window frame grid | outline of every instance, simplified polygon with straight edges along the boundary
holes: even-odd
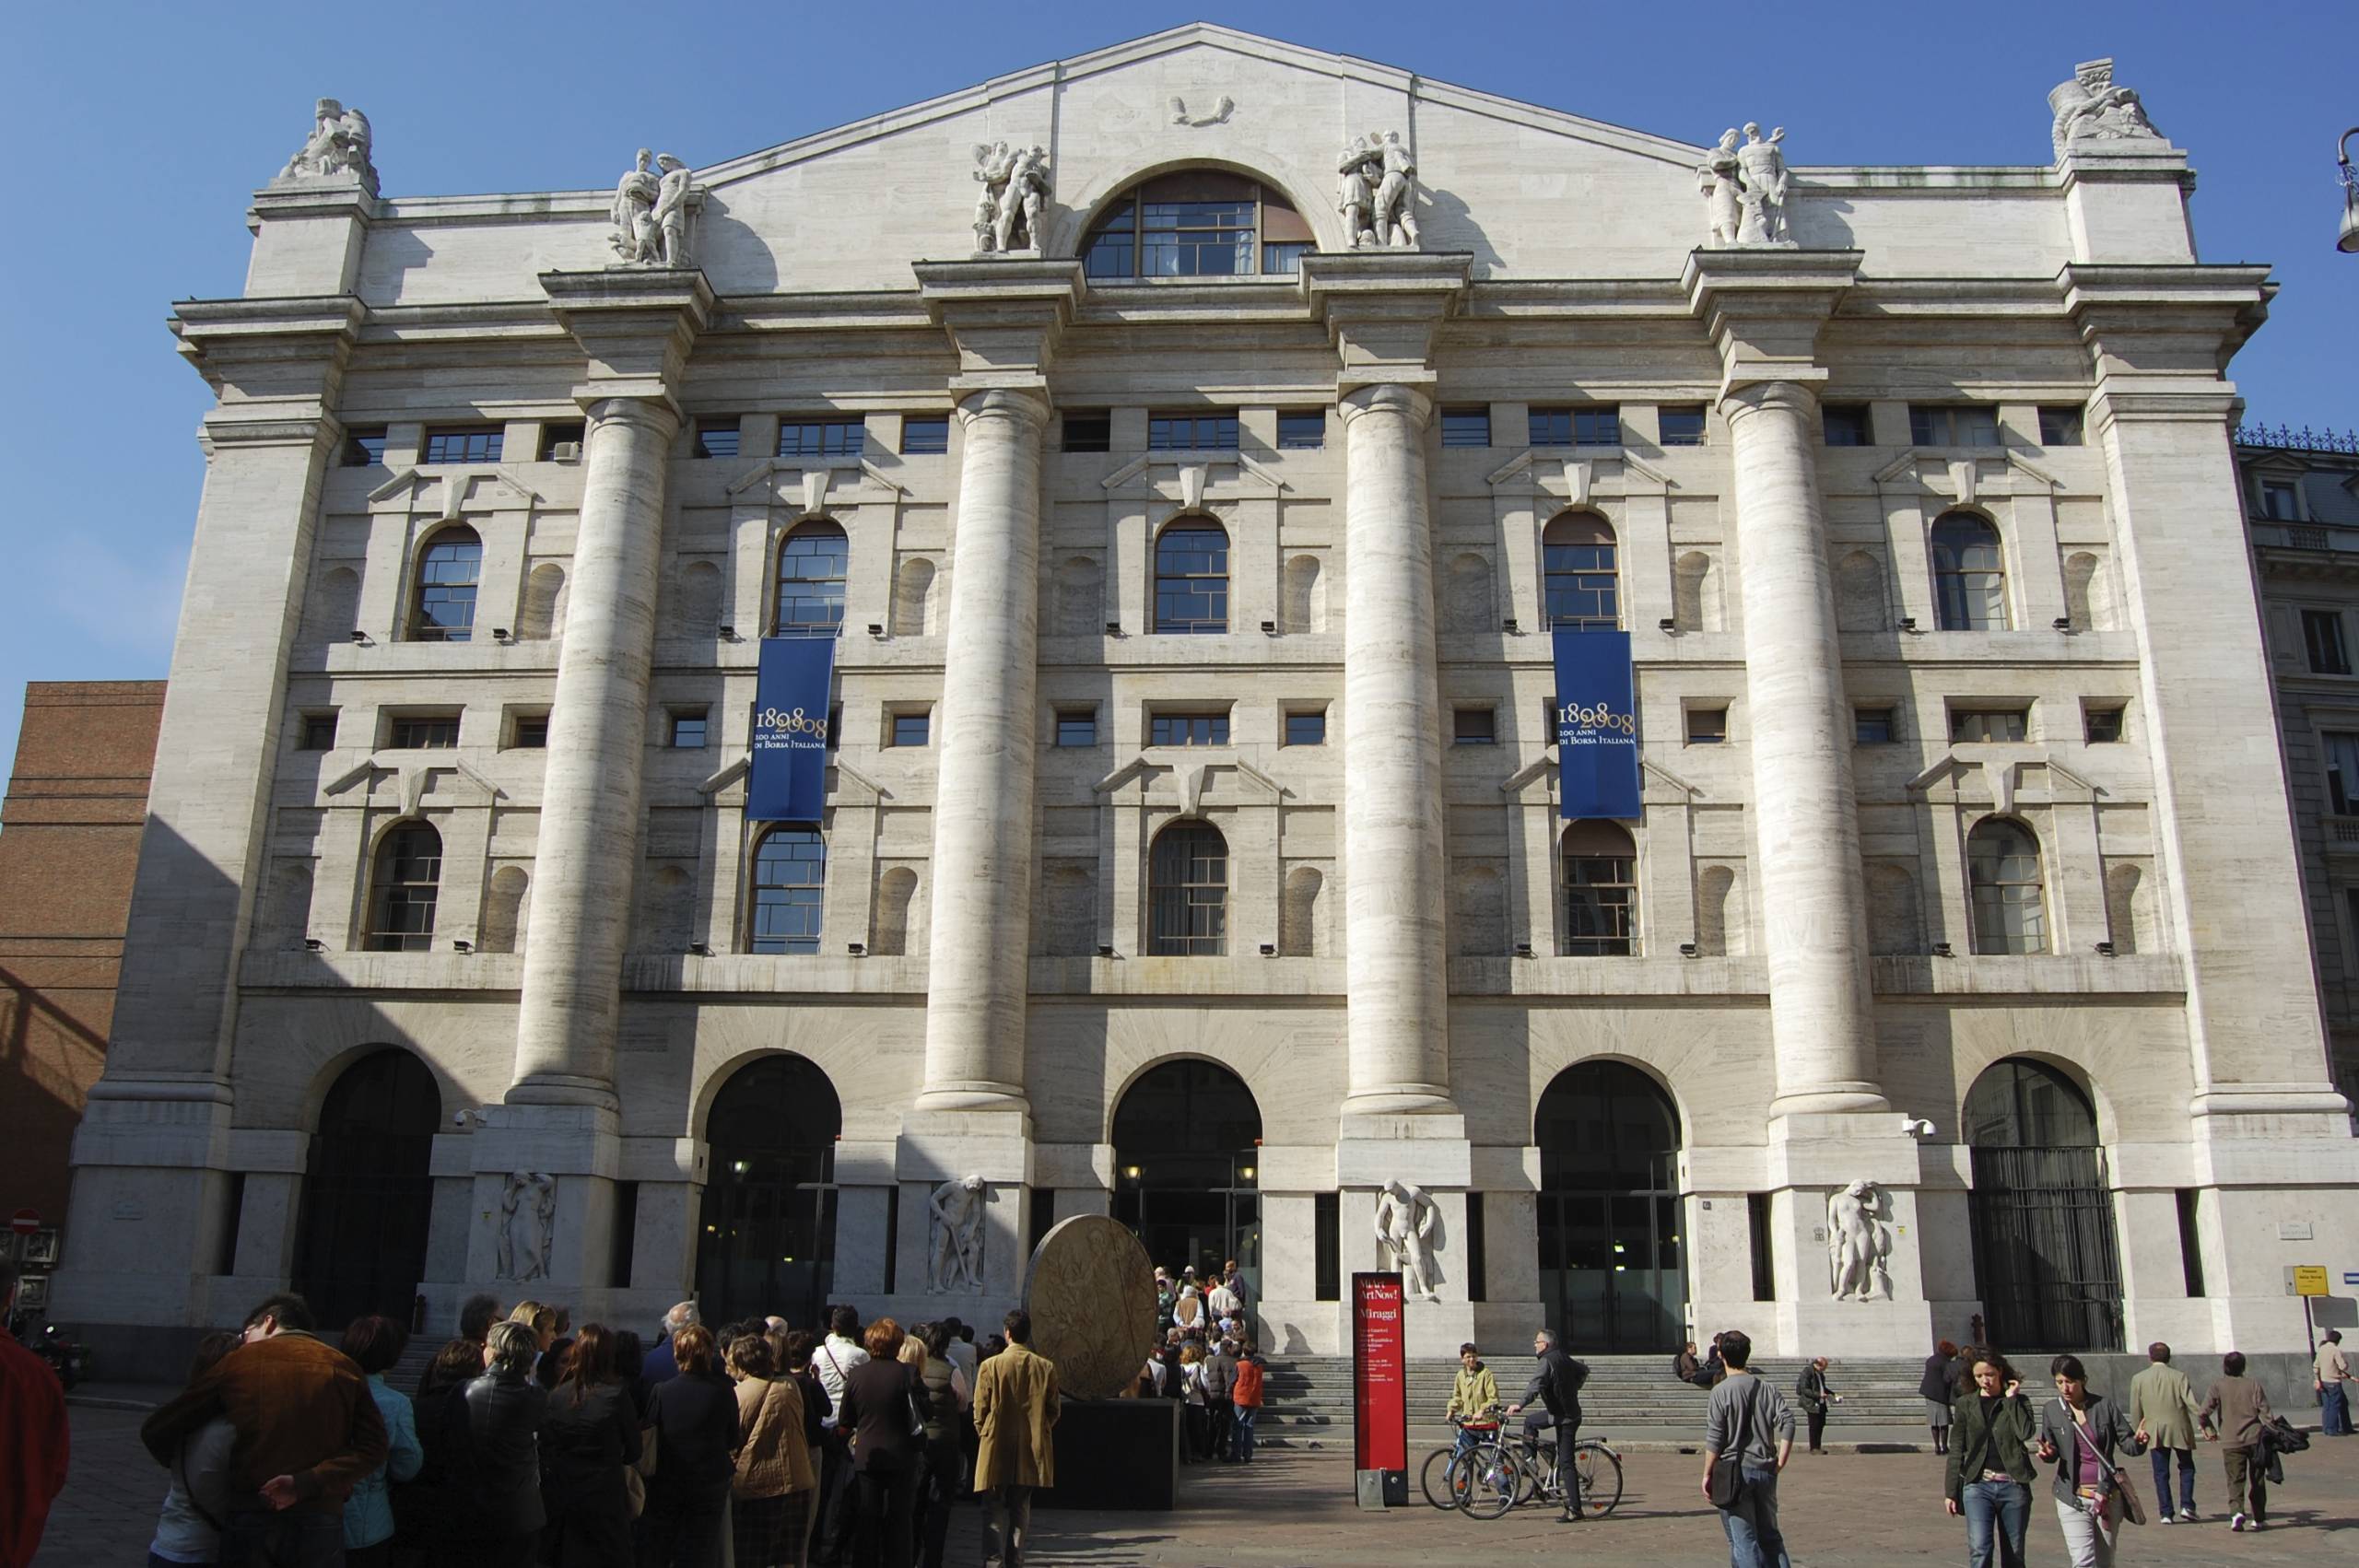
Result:
[[[1229,632],[1230,589],[1229,562],[1231,544],[1226,531],[1210,519],[1180,519],[1168,525],[1156,539],[1153,625],[1156,635],[1208,636]],[[1208,542],[1218,541],[1216,550]]]
[[[431,952],[439,897],[439,882],[444,852],[440,834],[428,823],[414,817],[393,825],[380,842],[372,860],[372,885],[369,901],[370,924],[363,940],[363,951],[389,953]],[[414,852],[424,837],[432,839],[431,854]]]
[[[827,848],[824,835],[817,828],[782,825],[769,828],[757,839],[749,862],[752,868],[749,891],[746,951],[758,955],[816,956],[824,938],[824,911]],[[811,868],[795,873],[792,880],[765,880],[775,868]],[[770,856],[774,842],[795,852]]]
[[[1226,746],[1231,744],[1231,714],[1227,708],[1216,709],[1174,709],[1155,711],[1149,716],[1149,746],[1191,747]],[[1179,725],[1188,726],[1183,735],[1172,739]],[[1201,731],[1205,738],[1194,738]]]
[[[780,416],[774,456],[792,459],[831,458],[856,459],[865,456],[865,424],[863,418]],[[807,432],[816,432],[816,445],[804,439]]]
[[[831,520],[814,520],[796,525],[778,544],[772,573],[771,616],[772,635],[781,637],[831,637],[839,635],[844,618],[851,550],[848,532]],[[832,559],[840,568],[834,576],[817,576],[788,572],[791,561]],[[804,613],[811,605],[824,613],[815,615]],[[798,585],[800,590],[789,595],[790,585]]]
[[[1149,911],[1147,946],[1150,956],[1226,956],[1228,877],[1232,856],[1224,836],[1208,823],[1193,822],[1170,825],[1156,835],[1149,848]]]
[[[427,429],[421,447],[420,465],[499,463],[503,461],[505,427],[473,426]]]

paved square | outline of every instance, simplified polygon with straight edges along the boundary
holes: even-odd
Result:
[[[1611,1517],[1567,1527],[1534,1505],[1496,1521],[1478,1521],[1417,1505],[1379,1515],[1355,1509],[1346,1451],[1273,1454],[1244,1471],[1222,1466],[1186,1473],[1181,1508],[1166,1515],[1038,1512],[1032,1559],[1041,1564],[1220,1565],[1230,1568],[1572,1559],[1599,1565],[1720,1564],[1728,1560],[1717,1519],[1697,1492],[1698,1459],[1672,1452],[1625,1455],[1625,1497]],[[1880,1568],[1883,1564],[1962,1561],[1965,1527],[1941,1508],[1941,1460],[1931,1453],[1798,1455],[1788,1471],[1781,1502],[1795,1568]],[[2273,1524],[2263,1535],[2232,1536],[2217,1508],[2223,1486],[2216,1447],[2200,1456],[2198,1504],[2212,1512],[2201,1526],[2127,1529],[2120,1563],[2311,1565],[2347,1555],[2358,1524],[2359,1443],[2319,1442],[2287,1462],[2287,1484],[2272,1491]],[[141,1562],[164,1479],[137,1445],[138,1413],[76,1407],[73,1416],[76,1463],[35,1568],[86,1568]],[[2028,1555],[2038,1565],[2065,1560],[2045,1483],[2036,1492]],[[980,1561],[980,1510],[968,1510],[954,1523],[948,1562],[962,1568]],[[2141,1458],[2131,1472],[2151,1503],[2150,1478]]]

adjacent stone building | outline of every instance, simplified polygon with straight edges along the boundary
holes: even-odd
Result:
[[[484,1286],[640,1325],[693,1289],[710,1310],[992,1315],[1018,1292],[1027,1246],[1059,1216],[1110,1211],[1170,1267],[1240,1262],[1274,1351],[1340,1349],[1351,1272],[1391,1264],[1379,1219],[1423,1232],[1436,1294],[1410,1308],[1417,1352],[1555,1322],[1590,1352],[1651,1352],[1729,1326],[1780,1349],[1908,1354],[1979,1316],[2009,1346],[2298,1346],[2285,1265],[2353,1259],[2354,1152],[2296,930],[2304,901],[2238,508],[2225,364],[2266,314],[2267,270],[2197,261],[2186,161],[2097,61],[2049,95],[2053,162],[2012,168],[1787,168],[1782,135],[1630,132],[1350,58],[1193,25],[697,170],[641,152],[613,192],[382,197],[363,116],[323,100],[313,137],[256,200],[243,296],[182,303],[173,329],[219,400],[109,1066],[80,1131],[65,1308],[96,1338],[222,1320],[291,1279],[333,1316],[421,1304],[436,1327]],[[1562,820],[1552,632],[1628,634],[1643,773],[1635,817]],[[838,637],[824,820],[745,820],[758,645],[769,635]],[[1805,82],[1731,108],[1809,130]]]

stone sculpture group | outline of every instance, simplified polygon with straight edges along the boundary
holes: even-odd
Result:
[[[1889,1199],[1874,1183],[1854,1181],[1829,1197],[1826,1225],[1833,1299],[1867,1301],[1893,1296],[1888,1263],[1893,1247],[1893,1229],[1884,1217]]]
[[[978,198],[973,224],[977,253],[1038,252],[1041,246],[1040,222],[1049,188],[1048,155],[1040,146],[1011,148],[1006,142],[972,146],[976,166],[972,177],[984,187]]]
[[[2147,117],[2137,92],[2113,84],[2110,57],[2079,64],[2073,78],[2053,88],[2048,98],[2053,112],[2052,138],[2055,154],[2060,159],[2073,146],[2106,141],[2163,140]]]
[[[373,193],[379,179],[370,158],[371,135],[368,119],[357,109],[346,111],[336,99],[322,98],[316,101],[314,128],[277,177],[283,180],[356,179]]]
[[[1339,185],[1338,210],[1344,216],[1350,248],[1417,249],[1420,236],[1414,216],[1415,166],[1397,131],[1362,136],[1344,148],[1338,160]]]
[[[1375,1232],[1380,1243],[1392,1257],[1402,1276],[1404,1293],[1429,1301],[1438,1300],[1438,1270],[1435,1251],[1435,1233],[1438,1224],[1438,1212],[1431,1198],[1414,1185],[1394,1179],[1387,1182],[1378,1198],[1375,1214]]]
[[[1790,244],[1785,211],[1789,180],[1780,145],[1786,131],[1779,126],[1765,139],[1756,122],[1743,126],[1743,144],[1740,145],[1738,129],[1729,128],[1697,168],[1698,185],[1708,203],[1712,247]]]
[[[683,160],[668,153],[652,157],[660,174],[651,168],[651,149],[639,148],[635,166],[618,181],[609,213],[615,229],[610,241],[620,264],[683,268],[691,265],[687,240],[692,174]]]

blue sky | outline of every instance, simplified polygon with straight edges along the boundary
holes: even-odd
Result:
[[[316,96],[335,96],[370,115],[387,194],[607,188],[636,146],[654,144],[708,164],[1042,62],[1202,18],[1696,143],[1747,117],[1787,125],[1793,163],[2026,164],[2048,160],[2047,92],[2078,61],[2106,54],[2201,174],[2193,209],[2203,260],[2271,262],[2284,292],[2234,369],[2255,419],[2346,427],[2359,423],[2350,373],[2359,335],[2359,258],[2336,255],[2335,135],[2359,117],[2351,75],[2359,12],[2349,1],[2241,7],[2186,4],[1731,5],[510,5],[33,6],[13,14],[0,87],[0,127],[27,161],[11,241],[0,252],[0,757],[13,757],[24,681],[164,675],[204,466],[193,436],[208,397],[163,325],[172,300],[237,294],[248,248],[246,200],[299,144]]]

